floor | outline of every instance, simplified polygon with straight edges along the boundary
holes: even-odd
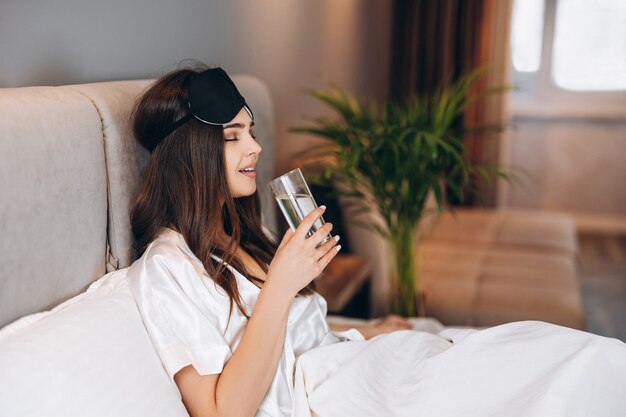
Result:
[[[579,274],[583,297],[583,302],[587,317],[587,331],[609,337],[614,337],[626,342],[626,236],[621,235],[579,234]]]

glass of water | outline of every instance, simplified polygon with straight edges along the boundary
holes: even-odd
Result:
[[[299,168],[295,169],[273,180],[269,183],[269,187],[291,229],[295,231],[298,226],[306,215],[315,209],[317,205]],[[324,220],[321,216],[309,231],[307,235],[309,237],[325,224]],[[331,239],[332,237],[329,233],[323,241],[316,246],[319,246]]]

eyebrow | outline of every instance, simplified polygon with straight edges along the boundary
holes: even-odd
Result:
[[[244,129],[246,126],[244,124],[240,123],[234,123],[232,124],[228,124],[223,126],[223,129],[235,128]],[[251,128],[255,125],[254,121],[252,121],[250,125],[250,129]]]

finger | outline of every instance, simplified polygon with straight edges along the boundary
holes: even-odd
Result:
[[[407,322],[401,321],[394,318],[388,318],[391,320],[388,320],[387,324],[392,328],[398,330],[408,329],[412,329],[412,326]]]
[[[316,249],[319,258],[323,257],[328,251],[333,249],[336,245],[340,238],[338,235],[337,235],[330,239],[322,245],[317,248]]]
[[[333,224],[331,223],[325,223],[322,227],[317,230],[309,239],[316,247],[318,245],[326,239],[332,230],[333,228]]]
[[[395,314],[390,314],[392,315],[386,316],[395,323],[402,324],[407,324],[409,323],[407,319],[406,318]]]
[[[399,317],[395,319],[397,323],[406,324],[408,324],[408,320],[402,317]]]
[[[286,243],[290,241],[294,234],[294,231],[290,228],[288,228],[283,237],[277,249],[277,250],[282,248]]]
[[[300,239],[304,239],[311,228],[317,220],[321,217],[325,210],[325,206],[321,206],[316,208],[312,211],[306,216],[304,218],[296,230],[295,233],[296,238]]]
[[[395,325],[400,328],[409,329],[413,327],[407,322],[401,321],[400,321],[398,322],[396,322]]]
[[[338,246],[335,246],[319,259],[318,263],[320,264],[322,270],[326,267],[331,260],[335,257],[341,248],[341,245],[336,245]]]

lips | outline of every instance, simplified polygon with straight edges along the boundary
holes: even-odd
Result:
[[[256,176],[256,164],[251,164],[239,170],[239,172],[246,176],[251,178],[255,178]]]

